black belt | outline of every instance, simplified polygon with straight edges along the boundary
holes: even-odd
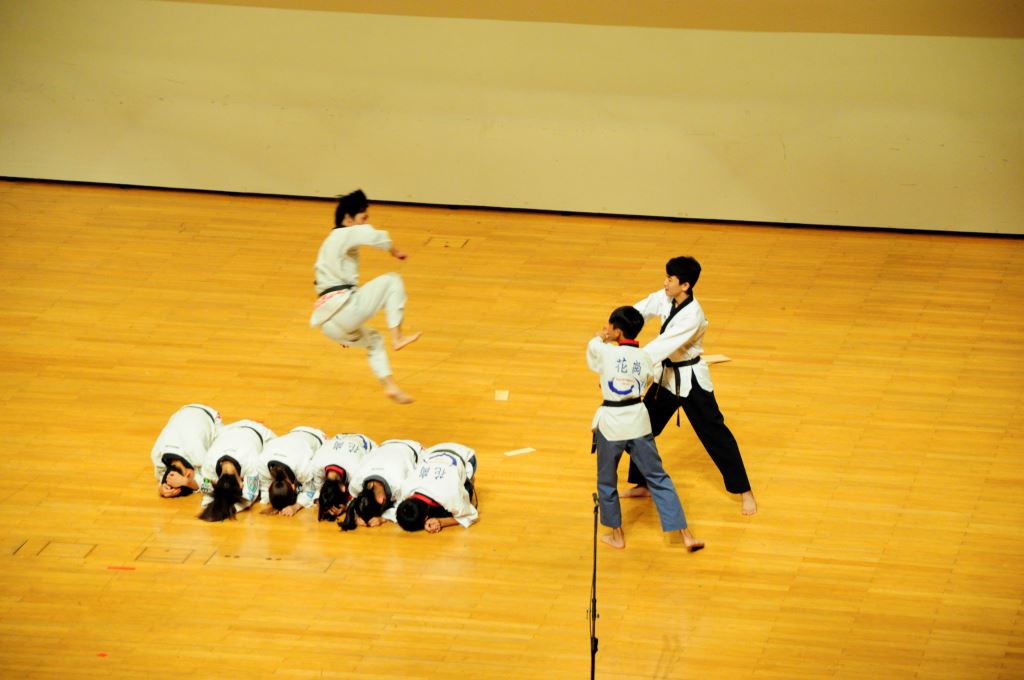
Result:
[[[318,296],[322,296],[332,292],[351,289],[357,287],[353,284],[340,284],[342,285],[333,286],[323,290],[318,293]]]
[[[430,455],[433,456],[436,454],[446,454],[463,462],[464,466],[469,464],[466,460],[462,455],[455,451],[450,449],[434,449],[430,451]]]
[[[416,451],[418,450],[410,444],[404,441],[394,441],[390,443],[400,444],[404,445],[411,450],[414,456],[414,462],[418,464],[420,451]]]
[[[602,402],[602,406],[615,407],[623,407],[630,406],[642,403],[642,399],[639,397],[619,401],[605,400]]]
[[[217,425],[217,420],[213,414],[206,408],[200,405],[196,404],[190,404],[185,406],[193,408],[200,410],[206,414],[210,419],[215,426]]]
[[[323,438],[316,434],[308,430],[292,430],[299,432],[309,435],[317,441],[320,446],[323,446],[324,442]]]
[[[248,429],[254,433],[259,439],[261,443],[261,448],[265,443],[263,436],[257,429],[251,426],[247,425],[243,425],[241,428]]]
[[[604,400],[603,399],[602,406],[615,407],[623,407],[635,405],[643,403],[642,398],[638,397],[618,401]],[[595,453],[596,449],[596,435],[594,431],[592,431],[592,439],[591,454]]]
[[[698,356],[691,359],[675,362],[668,359],[663,360],[662,364],[664,368],[672,368],[674,372],[674,377],[676,392],[675,394],[677,402],[677,427],[679,427],[681,420],[678,412],[681,407],[679,403],[679,397],[681,386],[681,378],[679,368],[696,365],[700,362],[702,357]],[[660,391],[662,381],[659,379],[658,390]]]

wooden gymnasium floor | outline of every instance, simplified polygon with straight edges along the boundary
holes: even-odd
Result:
[[[745,519],[688,427],[668,430],[658,443],[705,551],[692,555],[664,542],[650,501],[623,501],[628,550],[598,549],[598,678],[1019,678],[1024,676],[1024,358],[1024,239],[729,225],[391,206],[372,207],[370,217],[411,254],[404,263],[364,250],[363,280],[390,269],[401,272],[410,292],[406,327],[427,333],[420,342],[392,357],[398,380],[419,402],[402,408],[383,399],[360,350],[342,350],[308,327],[313,260],[334,212],[330,202],[24,182],[0,182],[0,442],[0,677],[172,677],[583,678],[589,673],[588,602],[591,572],[594,471],[587,430],[599,393],[583,359],[584,345],[612,309],[660,288],[666,256],[693,253],[705,267],[697,292],[711,322],[705,350],[733,358],[712,368],[718,399],[740,443],[761,511]],[[259,418],[280,434],[299,424],[433,443],[451,438],[477,448],[482,520],[469,530],[450,529],[437,536],[405,534],[395,526],[344,534],[305,511],[291,519],[250,514],[217,526],[195,520],[198,500],[159,500],[148,457],[151,444],[172,411],[192,400],[214,405],[226,419]]]

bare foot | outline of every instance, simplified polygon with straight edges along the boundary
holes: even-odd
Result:
[[[412,334],[399,337],[392,340],[392,349],[397,351],[414,342],[419,339],[423,332],[417,332]]]
[[[396,386],[392,387],[385,388],[385,395],[398,404],[409,404],[414,402],[416,400]]]
[[[620,496],[626,498],[650,497],[650,492],[648,488],[644,486],[635,486],[624,492],[620,493]]]
[[[757,513],[757,503],[751,491],[741,493],[742,504],[741,511],[741,515],[748,516],[753,515]]]
[[[705,546],[704,542],[697,539],[693,536],[689,529],[683,529],[681,532],[687,551],[692,553],[703,549]]]
[[[613,531],[600,537],[602,541],[613,548],[621,550],[625,548],[624,534],[621,528],[611,530]]]
[[[387,376],[380,379],[381,383],[384,388],[384,392],[387,397],[399,404],[406,404],[413,403],[414,399],[403,391],[394,380],[392,376]]]

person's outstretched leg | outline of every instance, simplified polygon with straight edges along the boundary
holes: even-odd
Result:
[[[694,380],[689,395],[682,400],[682,407],[696,434],[722,475],[727,492],[741,495],[741,511],[743,515],[754,515],[757,511],[757,506],[739,449],[737,442],[725,422],[713,392],[705,391]]]

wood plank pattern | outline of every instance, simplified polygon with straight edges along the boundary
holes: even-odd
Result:
[[[587,429],[599,395],[582,348],[610,311],[659,287],[668,255],[694,254],[705,267],[696,291],[711,321],[705,350],[732,358],[712,369],[717,396],[742,448],[762,511],[744,519],[690,429],[669,427],[658,443],[695,532],[709,547],[692,556],[665,542],[649,501],[623,500],[626,551],[599,550],[599,678],[1017,678],[1024,675],[1024,510],[1018,494],[1024,475],[1024,241],[981,237],[690,223],[376,205],[370,218],[411,255],[404,263],[375,252],[363,253],[362,278],[399,270],[410,293],[406,326],[427,334],[392,358],[397,380],[419,401],[403,408],[384,400],[360,350],[340,350],[308,326],[313,261],[334,206],[308,200],[5,181],[0,184],[0,570],[0,674],[9,677],[165,677],[173,675],[302,678],[372,673],[380,678],[579,678],[589,671],[587,628],[594,472]],[[345,534],[306,511],[291,519],[245,513],[236,521],[213,526],[194,519],[199,501],[157,499],[147,454],[155,437],[175,408],[195,400],[218,407],[225,419],[259,418],[280,434],[299,424],[372,436],[464,441],[479,451],[481,522],[469,530],[449,529],[437,536],[406,534],[394,526]]]

